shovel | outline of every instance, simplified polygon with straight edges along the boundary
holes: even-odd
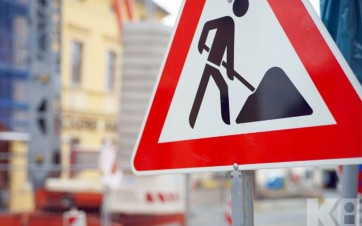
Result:
[[[247,81],[237,72],[233,69],[232,70],[233,74],[235,78],[236,78],[242,83],[252,92],[256,91],[255,90],[255,88]],[[228,66],[227,62],[223,61],[222,63],[222,67],[223,66],[228,70],[229,70],[229,66]]]

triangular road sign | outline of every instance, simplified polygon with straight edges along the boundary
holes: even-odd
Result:
[[[132,158],[133,171],[138,174],[146,174],[232,170],[232,164],[237,163],[240,169],[254,169],[276,167],[362,163],[362,88],[310,4],[308,0],[264,0],[258,1],[236,0],[230,2],[226,0],[186,0],[157,85],[150,108]]]

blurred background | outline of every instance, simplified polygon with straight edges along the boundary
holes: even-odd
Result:
[[[124,225],[167,225],[171,226],[184,225],[218,226],[230,225],[230,173],[199,173],[184,175],[137,177],[131,173],[129,162],[160,67],[164,58],[181,1],[169,0],[0,0],[0,225],[44,226],[73,225]],[[337,167],[324,167],[294,168],[255,171],[254,192],[255,225],[306,225],[306,198],[322,199],[339,196],[339,171]],[[319,1],[311,1],[319,14],[320,8]]]

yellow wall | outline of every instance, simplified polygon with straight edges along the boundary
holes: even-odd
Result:
[[[104,137],[111,137],[117,144],[118,136],[118,131],[117,127],[118,123],[119,107],[121,56],[121,44],[120,33],[117,21],[116,16],[112,9],[112,0],[89,0],[85,1],[77,0],[63,0],[63,7],[62,55],[62,101],[63,123],[62,135],[63,147],[63,162],[69,160],[69,141],[73,138],[79,138],[81,146],[100,146]],[[72,84],[71,75],[71,45],[72,41],[78,41],[83,43],[82,81],[78,87]],[[108,50],[114,51],[117,58],[115,88],[113,92],[106,91],[106,78],[107,60],[106,55]],[[145,12],[144,1],[135,0],[135,20],[140,19]],[[84,122],[84,121],[95,123],[97,126],[90,128],[80,128],[74,124]],[[159,8],[155,7],[155,17],[159,20],[168,14]],[[125,18],[124,6],[122,5],[122,14]],[[124,0],[120,2],[124,4]]]
[[[65,167],[69,166],[70,154],[70,141],[75,138],[80,140],[80,146],[93,148],[100,147],[104,138],[109,136],[117,145],[118,137],[118,117],[120,109],[119,104],[121,69],[121,38],[116,16],[112,8],[112,0],[91,0],[86,1],[74,0],[63,0],[63,7],[62,55],[62,112],[63,116],[62,139],[62,162]],[[81,84],[76,86],[72,84],[72,67],[71,44],[74,40],[83,43],[83,54],[82,65]],[[115,87],[111,93],[106,89],[107,53],[110,50],[116,53],[117,62],[115,76]],[[144,13],[144,2],[135,0],[135,20],[140,19]],[[155,8],[155,14],[158,21],[167,14],[165,11]],[[124,18],[127,14],[124,11],[124,5],[122,5],[122,14]],[[61,175],[68,178],[69,172],[66,171]],[[92,125],[90,126],[78,126],[83,123]],[[124,0],[120,2],[124,4]]]
[[[27,171],[28,167],[27,162],[27,149],[28,147],[26,142],[15,141],[11,143],[11,148],[10,146],[11,154],[12,158],[10,160],[10,164],[13,168],[9,172],[10,180],[10,184],[9,191],[10,189],[9,206],[9,210],[14,212],[25,211],[31,211],[34,207],[34,198],[32,189],[30,184],[27,178]]]
[[[89,1],[63,0],[63,25],[62,72],[62,104],[64,128],[62,132],[63,138],[67,139],[71,137],[79,137],[81,145],[100,145],[102,140],[106,136],[110,136],[116,140],[116,131],[107,131],[104,124],[109,121],[116,123],[119,110],[119,99],[118,99],[120,84],[120,37],[116,17],[111,8],[111,0],[95,0]],[[81,81],[81,85],[73,85],[71,78],[71,63],[72,59],[71,54],[71,43],[74,41],[80,41],[83,45],[83,52]],[[115,76],[115,88],[112,92],[106,90],[107,54],[109,50],[115,52],[117,60]],[[74,125],[74,121],[81,121],[85,118],[96,121],[96,129],[82,129]]]
[[[111,137],[116,143],[118,138],[117,131],[119,108],[120,78],[121,46],[119,29],[116,16],[112,8],[112,0],[91,0],[86,1],[72,0],[63,0],[63,7],[62,53],[62,113],[63,117],[62,138],[62,162],[65,167],[69,164],[70,156],[70,147],[69,143],[72,138],[76,138],[80,140],[80,145],[84,147],[100,147],[105,137]],[[72,84],[72,63],[71,44],[74,40],[83,43],[83,51],[81,81],[79,85]],[[106,87],[107,59],[107,55],[108,51],[113,51],[116,55],[117,62],[115,66],[115,87],[113,91],[108,91]],[[92,126],[82,126],[82,123],[90,123]],[[67,177],[69,174],[63,172],[63,176]]]

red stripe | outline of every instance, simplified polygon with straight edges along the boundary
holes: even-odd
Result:
[[[134,4],[133,0],[126,0],[125,2],[128,16],[130,20],[133,20],[134,18]]]
[[[230,226],[232,225],[232,218],[229,214],[225,214],[225,218],[227,225],[231,225]]]
[[[155,201],[154,200],[151,194],[149,193],[147,193],[146,196],[146,201],[151,203]]]
[[[157,196],[159,200],[159,201],[164,202],[165,202],[165,197],[162,193],[158,193]]]
[[[67,222],[69,226],[73,225],[73,223],[77,221],[77,217],[69,217],[67,220]]]

